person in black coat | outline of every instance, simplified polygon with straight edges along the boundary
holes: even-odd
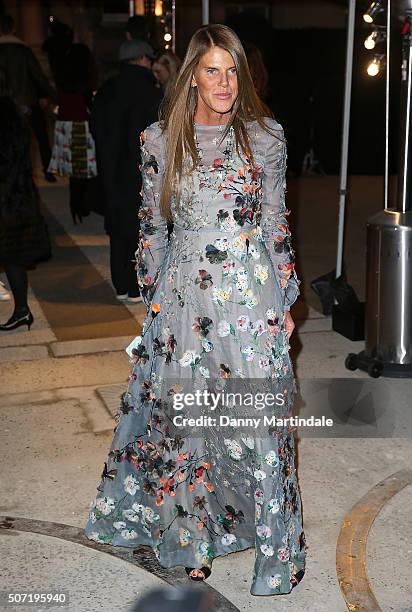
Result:
[[[26,324],[29,330],[33,322],[33,317],[28,307],[27,294],[28,288],[27,267],[49,257],[50,253],[50,244],[46,226],[40,212],[38,193],[33,181],[30,154],[30,131],[26,120],[15,103],[8,94],[5,72],[0,67],[0,264],[4,269],[14,297],[14,311],[10,319],[4,324],[0,325],[0,331],[8,331]]]
[[[55,182],[55,178],[48,170],[48,165],[50,161],[51,153],[44,110],[48,104],[48,100],[56,101],[56,92],[49,82],[33,52],[25,43],[14,35],[14,19],[8,15],[0,15],[0,66],[7,75],[10,94],[16,103],[26,115],[38,142],[45,177],[48,182]]]
[[[42,46],[42,50],[47,56],[51,72],[55,83],[58,87],[60,84],[59,80],[65,69],[65,59],[66,55],[73,43],[74,35],[73,28],[55,18],[49,24],[49,30],[50,34],[44,42]]]
[[[141,188],[139,136],[142,131],[157,119],[160,97],[151,68],[152,49],[149,44],[143,41],[131,40],[123,43],[119,51],[120,69],[118,75],[111,78],[100,88],[95,97],[91,111],[90,128],[95,141],[98,178],[104,203],[105,229],[110,238],[110,257],[112,282],[118,299],[133,302],[140,301],[134,261],[137,247],[139,229],[138,212]]]

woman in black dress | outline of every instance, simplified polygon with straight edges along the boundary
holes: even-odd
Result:
[[[5,71],[0,70],[0,265],[4,268],[14,299],[14,312],[7,322],[0,325],[0,331],[9,331],[26,324],[29,330],[34,320],[27,301],[27,291],[28,287],[27,268],[50,255],[50,246],[46,227],[39,208],[39,196],[33,181],[30,154],[30,130],[18,108],[7,92]]]

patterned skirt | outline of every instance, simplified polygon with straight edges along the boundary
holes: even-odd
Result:
[[[51,159],[48,170],[53,173],[74,178],[91,178],[97,176],[95,145],[93,138],[89,130],[88,121],[77,122],[57,120],[55,124],[54,141]]]

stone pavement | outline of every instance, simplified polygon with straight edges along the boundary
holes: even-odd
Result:
[[[31,273],[30,304],[36,321],[29,333],[21,329],[0,336],[0,437],[1,493],[0,568],[2,592],[66,592],[70,602],[61,608],[72,612],[127,611],[135,599],[155,586],[168,585],[169,589],[189,584],[182,568],[162,569],[148,552],[135,555],[125,548],[108,551],[81,535],[112,437],[115,413],[130,370],[124,348],[139,331],[144,315],[143,305],[121,305],[114,299],[109,281],[108,246],[100,217],[93,214],[80,225],[74,227],[68,212],[67,187],[61,178],[57,185],[41,187],[53,236],[55,257]],[[252,597],[249,592],[255,550],[251,549],[214,560],[212,575],[202,587],[213,594],[216,610],[247,610],[309,612],[380,611],[412,612],[411,559],[412,448],[409,437],[319,438],[301,436],[298,445],[299,473],[304,509],[304,524],[308,545],[307,574],[290,596]],[[298,326],[291,342],[297,380],[345,378],[364,382],[366,374],[346,371],[343,361],[348,352],[360,352],[364,343],[350,341],[331,330],[331,318],[321,315],[318,300],[309,287],[311,279],[335,267],[337,179],[331,177],[290,181],[289,196],[299,275],[302,279],[302,295],[292,312]],[[379,206],[380,182],[371,176],[352,179],[352,200],[348,213],[348,278],[362,299],[364,290],[365,221]],[[412,382],[387,379],[389,388],[407,398],[412,397]],[[0,601],[0,610],[47,609],[24,605],[6,606]],[[0,302],[0,321],[8,316],[11,302]]]

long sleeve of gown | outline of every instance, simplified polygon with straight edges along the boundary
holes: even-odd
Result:
[[[300,281],[297,276],[295,268],[294,253],[289,226],[287,218],[290,212],[286,207],[285,197],[286,187],[286,173],[287,151],[283,130],[279,124],[274,124],[274,128],[271,124],[271,130],[275,132],[276,136],[268,135],[269,141],[266,149],[263,188],[262,215],[261,225],[262,229],[262,236],[274,267],[277,281],[284,295],[284,310],[289,310],[300,293],[299,287]]]
[[[141,134],[141,151],[142,201],[139,210],[140,227],[138,248],[136,252],[136,265],[138,282],[142,297],[147,307],[149,308],[159,280],[159,273],[165,257],[167,242],[167,224],[160,211],[160,199],[164,169],[164,161],[163,142],[160,128],[158,124],[153,124]]]

